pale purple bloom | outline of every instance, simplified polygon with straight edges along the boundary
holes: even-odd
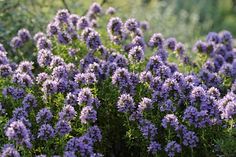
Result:
[[[44,124],[42,125],[41,125],[40,129],[39,127],[38,136],[37,137],[43,140],[47,140],[54,137],[55,136],[55,132],[52,126],[48,124]]]
[[[93,106],[86,106],[84,107],[83,107],[80,115],[80,119],[82,124],[86,124],[90,122],[94,123],[97,119],[97,114],[96,110],[94,110]]]
[[[59,111],[59,119],[61,120],[70,121],[74,119],[76,117],[77,113],[74,108],[74,107],[70,105],[66,105],[66,107],[65,105],[60,113]]]
[[[176,153],[180,153],[182,150],[181,145],[179,144],[175,141],[171,141],[166,145],[165,150],[168,154],[169,157],[174,157]]]
[[[44,108],[42,109],[37,113],[36,120],[37,123],[41,123],[42,124],[47,123],[51,120],[53,116],[51,112],[48,108]]]

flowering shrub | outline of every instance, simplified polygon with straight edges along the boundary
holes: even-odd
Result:
[[[175,38],[164,38],[159,32],[152,35],[149,42],[144,38],[144,34],[148,27],[147,23],[132,18],[123,22],[119,17],[115,17],[116,10],[112,7],[104,12],[99,4],[93,3],[84,17],[70,13],[66,10],[59,10],[57,14],[47,27],[46,33],[40,32],[32,36],[28,30],[24,29],[19,30],[18,34],[10,42],[15,58],[10,58],[3,45],[0,45],[0,69],[1,81],[0,88],[2,92],[0,98],[1,130],[0,143],[2,147],[1,156],[62,156],[66,157],[81,156],[167,156],[210,156],[219,154],[216,141],[232,133],[235,126],[236,104],[236,57],[236,52],[232,45],[233,38],[228,31],[217,33],[212,32],[208,34],[205,41],[198,41],[192,48],[198,58],[191,60],[188,56],[182,43],[177,42]],[[154,51],[153,55],[149,57],[147,53]]]

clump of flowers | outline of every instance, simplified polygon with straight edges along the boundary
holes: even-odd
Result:
[[[4,45],[0,44],[0,89],[2,94],[0,98],[0,116],[2,128],[0,135],[1,156],[60,156],[71,157],[80,156],[84,157],[119,156],[178,156],[181,152],[181,156],[219,156],[215,150],[217,140],[224,138],[225,134],[231,135],[235,125],[236,111],[236,57],[233,45],[233,37],[227,30],[219,33],[211,32],[207,35],[206,40],[198,40],[192,49],[196,57],[205,58],[200,65],[187,53],[188,49],[174,38],[166,38],[159,32],[152,35],[147,40],[145,32],[150,28],[147,22],[132,18],[125,20],[115,16],[117,9],[110,7],[106,10],[98,3],[93,3],[85,14],[79,15],[72,13],[65,9],[59,10],[54,18],[48,24],[45,33],[39,32],[34,35],[24,28],[19,30],[17,34],[10,42],[11,49],[5,49]]]

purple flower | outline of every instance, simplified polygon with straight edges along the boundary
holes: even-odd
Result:
[[[60,113],[59,111],[59,119],[61,120],[70,121],[74,119],[76,117],[77,113],[74,108],[74,107],[70,105],[66,105],[66,107],[65,105]]]
[[[165,129],[166,128],[169,126],[175,128],[173,129],[177,129],[179,125],[178,118],[173,114],[167,114],[162,120],[162,125]]]
[[[6,52],[6,50],[3,45],[3,44],[0,43],[0,51],[5,52]]]
[[[107,26],[107,31],[111,40],[112,41],[117,44],[118,43],[125,38],[125,35],[123,29],[123,24],[121,19],[117,17],[113,17],[115,18],[111,18],[108,23]]]
[[[23,106],[25,109],[29,109],[30,107],[34,107],[34,109],[37,105],[37,101],[34,95],[30,94],[27,94],[24,98],[22,102]]]
[[[180,57],[184,57],[183,56],[185,52],[185,48],[183,44],[179,42],[178,44],[177,42],[176,49],[176,50]]]
[[[21,61],[16,70],[16,72],[22,73],[26,73],[30,75],[34,75],[32,73],[32,71],[34,67],[33,66],[33,62],[25,61]]]
[[[218,44],[220,42],[220,38],[218,34],[215,32],[209,32],[206,38],[206,41],[209,42],[215,42],[213,43]]]
[[[167,152],[169,157],[174,157],[176,153],[180,153],[182,151],[181,147],[180,143],[179,145],[176,141],[170,141],[166,146],[165,148],[166,154]]]
[[[144,51],[146,47],[146,44],[143,37],[137,36],[136,35],[133,39],[131,44],[134,46],[141,46]]]
[[[101,4],[99,4],[95,2],[90,6],[89,11],[89,12],[93,14],[97,14],[101,13],[102,9],[100,5]]]
[[[234,116],[235,114],[236,116],[236,102],[234,101],[232,101],[228,103],[227,104],[224,109],[223,114],[222,112],[221,117],[228,120],[228,119],[232,119]]]
[[[77,24],[80,17],[76,14],[70,14],[69,19],[69,20],[72,25],[72,26],[77,27]]]
[[[81,30],[85,29],[85,28],[90,26],[89,19],[88,21],[87,17],[83,16],[81,17],[80,18],[77,23],[77,28]]]
[[[58,10],[56,17],[56,19],[60,21],[60,22],[64,22],[67,23],[68,21],[69,15],[70,15],[68,10],[66,9],[61,9],[63,10]]]
[[[51,95],[57,92],[57,86],[58,82],[51,80],[47,80],[43,83],[42,87],[43,85],[42,89],[43,93],[47,96],[47,95]]]
[[[113,15],[116,13],[116,9],[112,7],[110,7],[106,10],[106,14]]]
[[[28,130],[23,122],[19,120],[15,121],[14,121],[10,123],[9,127],[7,127],[5,131],[5,135],[11,140],[15,140],[17,143],[21,144],[25,144],[26,141],[29,141],[29,130]]]
[[[175,112],[176,111],[176,107],[173,102],[169,99],[165,101],[160,104],[160,110],[163,111]]]
[[[43,140],[47,140],[54,137],[55,136],[55,132],[52,126],[48,124],[45,124],[41,125],[41,126],[38,132],[38,136],[37,137]]]
[[[79,105],[82,105],[84,103],[88,106],[90,106],[93,98],[93,95],[90,89],[91,88],[84,88],[79,92],[78,97],[78,99],[77,100]]]
[[[132,18],[130,19],[129,19],[125,22],[124,26],[126,30],[131,32],[135,32],[138,27],[138,21],[137,23],[136,19]]]
[[[31,87],[34,83],[34,82],[31,76],[25,73],[17,73],[13,74],[12,78],[12,82],[17,84],[21,86],[22,87]]]
[[[0,77],[6,77],[10,76],[13,72],[11,66],[8,64],[4,64],[6,65],[0,65]]]
[[[50,66],[51,69],[57,67],[57,66],[61,66],[61,65],[65,66],[65,64],[64,59],[59,56],[53,56],[51,61]]]
[[[130,49],[129,54],[128,56],[131,61],[134,62],[139,62],[143,60],[144,58],[144,52],[141,46],[134,46],[134,47]]]
[[[50,40],[45,37],[40,37],[42,38],[39,38],[37,42],[37,46],[38,50],[44,49],[51,50],[52,46],[52,44]]]
[[[36,82],[39,84],[41,84],[48,79],[50,79],[48,74],[44,72],[41,73],[40,72],[36,78]]]
[[[15,38],[14,36],[10,42],[10,46],[14,49],[21,48],[19,47],[23,46],[23,42],[20,37],[16,36]]]
[[[200,40],[196,42],[193,49],[194,50],[201,53],[206,53],[207,49],[207,44],[206,43],[201,41],[202,40]]]
[[[149,29],[149,23],[146,21],[141,21],[140,24],[140,28],[143,28],[141,29],[145,31]]]
[[[133,111],[135,107],[133,98],[128,94],[122,94],[119,98],[118,102],[117,103],[117,107],[119,112],[129,112]]]
[[[197,104],[195,103],[204,103],[206,100],[206,91],[200,86],[196,86],[198,87],[194,87],[192,91],[191,90],[190,99],[191,103],[196,106]]]
[[[63,136],[69,133],[69,131],[70,133],[72,129],[70,125],[67,121],[61,120],[59,120],[56,124],[56,130],[55,128],[56,132],[57,133],[61,136]]]
[[[80,115],[80,119],[82,124],[86,124],[90,122],[94,122],[93,123],[97,120],[97,114],[96,110],[94,110],[93,106],[87,106],[83,107]]]
[[[82,157],[83,156],[91,156],[92,153],[93,155],[93,142],[91,138],[85,135],[80,137],[79,138],[75,137],[72,138],[68,141],[65,149],[68,151],[77,152],[79,151]]]
[[[50,50],[42,49],[38,52],[37,59],[37,61],[39,65],[39,66],[44,67],[49,66],[52,60],[52,56],[53,56],[52,52]]]
[[[68,74],[67,70],[65,66],[61,65],[62,66],[58,66],[53,69],[52,74],[51,74],[54,79],[60,79],[64,78],[67,79],[68,78]]]
[[[47,123],[51,120],[53,116],[51,112],[48,108],[44,108],[40,110],[37,114],[36,118],[36,122],[39,123],[43,124]]]
[[[154,139],[154,138],[157,134],[157,129],[154,124],[147,120],[141,120],[139,127],[140,130],[143,135],[146,139],[152,139],[150,140]]]
[[[141,99],[143,100],[139,103],[138,108],[141,112],[142,111],[149,110],[153,108],[152,100],[148,98],[145,97]]]
[[[188,146],[192,148],[197,146],[197,144],[199,141],[198,137],[196,136],[195,132],[189,131],[184,131],[183,134],[183,144],[186,146]]]
[[[1,157],[20,157],[20,153],[15,149],[14,145],[10,144],[7,144],[3,146],[2,149]]]
[[[59,30],[59,23],[56,21],[52,21],[54,22],[50,22],[47,26],[47,35],[52,36],[58,34]]]
[[[148,147],[147,148],[149,153],[154,154],[155,154],[159,151],[161,150],[161,145],[155,141],[151,141]]]
[[[90,49],[95,50],[99,48],[99,46],[103,45],[102,44],[100,38],[100,36],[97,32],[93,31],[94,32],[90,32],[87,38],[86,43],[87,47]]]
[[[142,83],[148,82],[146,83],[155,82],[155,80],[154,82],[155,77],[154,80],[152,74],[150,71],[144,71],[140,73],[140,79]],[[154,88],[154,85],[151,87]]]
[[[155,55],[151,57],[150,58],[146,66],[146,71],[150,71],[149,70],[153,72],[154,71],[159,68],[159,66],[163,64],[163,62],[160,56],[156,55]]]
[[[101,142],[102,138],[102,136],[101,131],[97,125],[93,125],[95,126],[90,127],[87,132],[86,135],[91,138],[92,141],[95,142]]]
[[[71,41],[72,40],[70,35],[66,32],[58,32],[57,39],[60,44],[62,44],[66,45],[70,43]]]
[[[173,51],[177,50],[176,49],[176,47],[177,43],[175,38],[168,38],[167,40],[166,38],[164,45],[165,43],[165,47]]]
[[[46,38],[46,35],[42,32],[37,32],[34,36],[33,38],[36,43],[37,43],[38,40],[43,37]]]
[[[150,39],[149,42],[149,46],[152,47],[158,47],[158,49],[163,47],[164,38],[163,38],[162,34],[158,33],[154,33]]]
[[[20,29],[17,34],[19,38],[20,38],[23,43],[24,43],[30,40],[31,39],[31,35],[29,31],[27,29],[23,28],[24,29]]]

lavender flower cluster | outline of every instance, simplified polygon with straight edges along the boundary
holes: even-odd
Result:
[[[160,33],[154,33],[147,42],[144,33],[149,27],[147,22],[132,18],[123,22],[120,18],[115,16],[116,10],[110,6],[105,12],[99,3],[93,3],[86,14],[82,16],[71,14],[67,9],[59,10],[53,20],[49,23],[45,32],[37,32],[32,39],[28,29],[21,29],[10,43],[14,52],[18,52],[25,43],[32,40],[37,50],[37,54],[33,61],[23,60],[18,63],[11,59],[2,44],[0,44],[0,76],[2,96],[0,96],[0,114],[6,121],[4,128],[4,135],[0,137],[6,137],[6,143],[2,147],[1,156],[22,156],[26,153],[30,156],[60,156],[71,157],[78,156],[87,157],[114,156],[115,152],[121,151],[112,140],[111,133],[115,138],[119,132],[108,130],[112,128],[109,119],[118,118],[124,125],[119,127],[124,133],[126,130],[131,141],[137,137],[146,148],[144,154],[150,155],[165,154],[171,157],[181,154],[189,156],[190,151],[199,150],[202,146],[212,141],[211,137],[204,137],[204,131],[215,136],[220,132],[228,129],[235,124],[236,110],[236,51],[233,47],[233,37],[227,30],[219,33],[212,32],[208,34],[205,41],[199,41],[194,45],[193,50],[196,55],[203,56],[207,58],[202,67],[198,67],[200,72],[193,72],[191,69],[183,72],[177,64],[170,62],[170,58],[173,54],[184,65],[193,69],[195,65],[186,52],[185,46],[174,38],[166,38]],[[99,21],[104,16],[109,17],[106,30],[102,32]],[[150,58],[145,57],[147,50],[155,51]],[[133,154],[131,149],[127,153]],[[104,123],[104,118],[109,123]],[[101,36],[106,32],[107,36]]]

